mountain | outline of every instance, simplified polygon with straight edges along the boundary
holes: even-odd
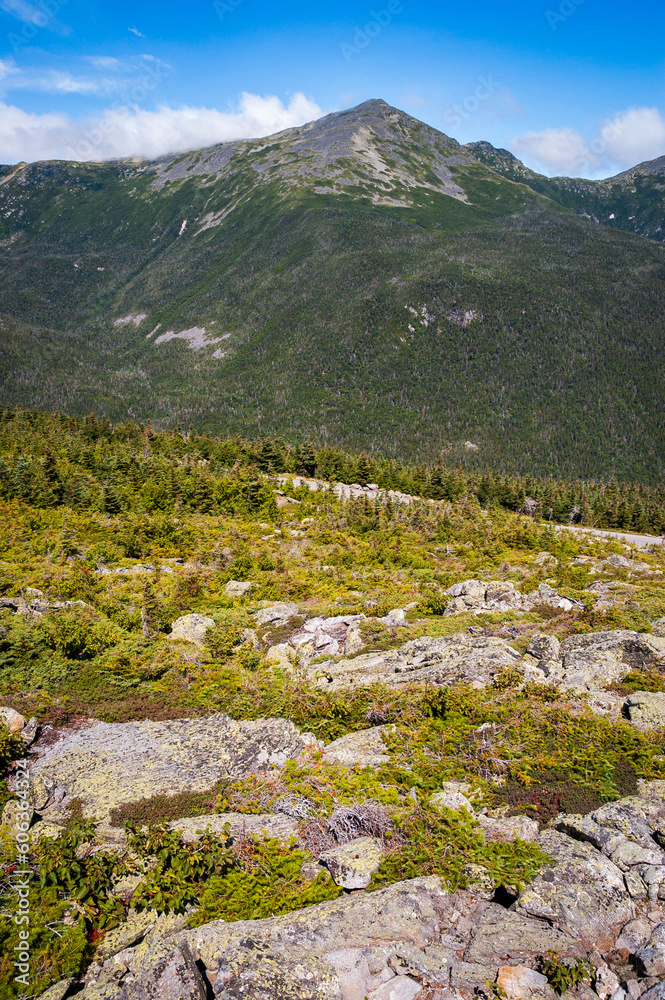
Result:
[[[526,184],[533,190],[545,195],[563,206],[606,226],[639,234],[658,241],[665,241],[665,156],[642,163],[611,178],[598,181],[567,177],[548,178],[529,169],[507,150],[497,149],[486,141],[467,144],[464,148],[478,159],[506,178]]]
[[[665,251],[654,221],[664,215],[658,160],[605,183],[541,178],[490,144],[463,145],[377,99],[265,139],[236,142],[157,160],[88,164],[51,162],[0,168],[0,399],[7,404],[153,420],[159,426],[188,425],[224,433],[277,434],[416,459],[442,457],[448,463],[526,473],[659,480],[665,469],[662,371]],[[622,229],[623,211],[611,221],[599,210],[614,189],[640,201],[640,225],[651,238]]]

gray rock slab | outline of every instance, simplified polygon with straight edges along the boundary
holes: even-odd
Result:
[[[628,671],[635,669],[654,668],[665,661],[665,639],[653,635],[627,630],[612,631],[570,636],[561,643],[560,652],[562,663],[560,674],[555,680],[562,687],[583,690],[603,689],[607,684],[617,683]]]
[[[583,955],[587,952],[575,937],[560,930],[555,929],[542,920],[530,918],[524,914],[507,910],[497,904],[490,903],[479,918],[474,937],[464,954],[464,962],[480,964],[493,969],[507,961],[530,964],[549,950],[555,951],[563,958],[573,958]]]
[[[442,926],[450,907],[449,897],[438,878],[431,876],[398,883],[372,893],[354,894],[318,904],[307,909],[270,918],[232,922],[214,921],[180,935],[190,946],[195,958],[202,960],[207,968],[214,968],[232,952],[247,949],[247,962],[251,961],[251,951],[242,943],[247,941],[267,947],[273,952],[298,960],[307,957],[320,957],[343,948],[381,947],[397,941],[422,949],[439,941]]]
[[[323,689],[341,690],[380,682],[393,687],[414,683],[428,683],[439,686],[463,682],[479,688],[486,687],[503,668],[518,665],[521,655],[504,640],[492,637],[476,636],[461,633],[442,638],[424,637],[407,642],[397,650],[377,653],[369,653],[336,662],[330,660],[309,667],[309,678]]]
[[[356,838],[347,843],[324,852],[319,856],[319,860],[329,871],[336,884],[346,889],[365,889],[369,884],[373,873],[379,868],[383,855],[383,848],[380,841],[368,836]]]
[[[305,743],[292,723],[279,718],[237,722],[222,714],[201,718],[157,722],[101,723],[73,733],[47,749],[32,767],[34,802],[43,818],[54,822],[61,821],[70,803],[76,799],[81,800],[83,815],[107,823],[112,808],[158,794],[173,795],[182,791],[206,791],[224,777],[239,778],[251,773],[258,773],[283,764],[303,751]]]
[[[222,814],[211,814],[177,820],[169,823],[169,829],[181,832],[181,839],[186,842],[194,842],[200,839],[207,830],[220,837],[228,824],[230,836],[235,840],[244,835],[255,837],[268,837],[287,842],[293,837],[297,838],[299,830],[297,819],[281,814],[256,814],[224,813]]]
[[[622,872],[608,859],[589,844],[572,840],[561,832],[546,830],[539,835],[538,842],[552,860],[521,894],[516,905],[517,910],[526,915],[555,923],[575,938],[587,949],[603,952],[611,949],[622,926],[635,916],[632,900],[626,888]]]
[[[350,766],[377,766],[389,762],[390,756],[383,740],[383,734],[387,727],[379,726],[346,735],[336,740],[327,745],[324,750],[326,761],[335,761]]]

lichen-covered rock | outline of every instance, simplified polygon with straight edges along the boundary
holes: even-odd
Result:
[[[539,835],[538,842],[551,861],[521,894],[516,905],[519,912],[554,923],[563,928],[590,950],[607,951],[612,947],[621,927],[635,915],[632,901],[626,888],[622,873],[616,865],[589,844],[572,840],[564,834],[551,830],[545,830]]]
[[[63,1000],[76,980],[69,978],[53,985],[40,996],[40,1000]]]
[[[539,633],[532,636],[527,647],[527,653],[538,660],[558,660],[560,652],[560,641],[554,636]]]
[[[424,877],[392,885],[376,892],[344,896],[295,912],[258,920],[245,920],[229,923],[219,920],[188,931],[176,938],[187,941],[196,959],[202,961],[206,968],[215,969],[234,953],[250,968],[258,945],[297,961],[307,957],[322,958],[329,952],[336,952],[343,948],[361,948],[369,946],[389,946],[395,942],[406,943],[421,949],[440,941],[442,920],[450,907],[449,897],[437,877]]]
[[[583,690],[601,690],[607,685],[616,683],[628,672],[635,669],[656,668],[665,661],[665,639],[628,630],[611,631],[570,636],[561,643],[560,652],[562,663],[558,675],[552,674],[552,679],[559,687]]]
[[[479,813],[477,819],[481,829],[488,840],[504,842],[513,841],[519,839],[526,841],[535,841],[538,836],[539,829],[537,821],[526,816],[521,815],[506,817],[490,817]]]
[[[552,927],[542,920],[534,920],[521,913],[507,910],[495,903],[488,903],[478,916],[473,938],[464,953],[465,962],[481,964],[489,969],[506,960],[518,962],[532,961],[534,957],[554,950],[562,958],[576,957],[585,953],[584,949],[572,935]]]
[[[236,721],[223,714],[208,717],[157,722],[102,723],[74,732],[47,749],[32,767],[34,806],[44,819],[56,822],[64,818],[70,803],[75,799],[81,800],[83,815],[108,824],[111,810],[123,804],[159,794],[173,795],[182,791],[206,791],[222,778],[262,772],[299,756],[308,744],[291,722],[281,719]]]
[[[274,838],[287,843],[291,838],[298,837],[299,829],[297,820],[281,813],[255,814],[223,813],[205,815],[173,821],[169,825],[169,829],[180,832],[182,841],[195,843],[207,830],[221,837],[227,826],[230,837],[235,840],[243,836],[264,837]]]
[[[10,836],[15,837],[18,832],[27,832],[30,826],[34,813],[34,808],[28,804],[24,805],[22,801],[15,799],[10,799],[3,807],[1,825],[5,827]]]
[[[324,750],[326,761],[336,761],[348,766],[379,766],[389,761],[390,756],[382,737],[386,727],[378,726],[370,729],[364,730],[349,734],[334,741],[327,745]]]
[[[177,619],[172,623],[171,632],[167,638],[172,641],[183,641],[191,643],[203,649],[206,634],[208,630],[214,628],[215,624],[214,620],[209,617],[197,614],[188,614]]]
[[[660,637],[665,637],[665,617],[662,617],[651,623],[652,632],[655,636]]]
[[[504,667],[516,666],[521,659],[520,654],[502,639],[458,633],[442,638],[424,637],[409,641],[396,650],[385,652],[363,654],[355,658],[318,663],[309,668],[310,679],[320,687],[330,690],[337,690],[378,683],[393,687],[419,682],[442,686],[458,682],[468,683],[477,688],[486,687]]]
[[[623,713],[633,725],[640,729],[660,729],[665,727],[665,692],[651,692],[637,691],[628,696],[624,704]]]
[[[475,811],[467,795],[470,791],[469,785],[464,782],[451,782],[444,782],[443,789],[431,795],[430,801],[435,807],[439,808],[444,807],[453,810],[459,810],[463,809],[470,813],[474,813]]]
[[[368,886],[372,875],[379,867],[383,856],[383,850],[381,842],[371,837],[359,837],[347,843],[324,852],[319,856],[319,860],[329,871],[336,884],[346,889],[363,889]]]

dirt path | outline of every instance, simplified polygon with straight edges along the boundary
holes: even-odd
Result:
[[[656,536],[622,532],[619,531],[580,527],[573,525],[554,525],[555,531],[572,531],[576,533],[585,533],[608,538],[613,538],[625,541],[634,547],[644,549],[654,546],[662,546],[665,541],[664,536]]]

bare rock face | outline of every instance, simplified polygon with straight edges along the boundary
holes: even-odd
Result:
[[[241,581],[229,580],[224,587],[224,593],[229,597],[244,597],[250,592],[253,586],[252,582],[248,581]]]
[[[440,686],[461,682],[469,683],[478,688],[486,687],[504,667],[518,666],[521,655],[503,639],[489,637],[480,637],[459,633],[443,638],[424,637],[407,642],[398,649],[386,652],[364,654],[351,659],[343,659],[337,662],[327,661],[315,665],[309,669],[310,678],[317,686],[330,690],[339,690],[379,682],[395,687],[405,684],[425,682]]]
[[[279,718],[237,722],[222,714],[210,717],[159,722],[101,723],[73,733],[48,749],[33,765],[32,803],[43,818],[54,822],[63,821],[70,803],[75,799],[81,800],[83,814],[107,824],[112,809],[125,803],[160,794],[172,795],[185,790],[206,791],[223,777],[239,777],[268,770],[298,756],[308,744],[291,722]]]
[[[281,603],[262,609],[255,614],[255,619],[258,627],[272,624],[280,625],[299,615],[299,610],[298,605],[290,603]]]

